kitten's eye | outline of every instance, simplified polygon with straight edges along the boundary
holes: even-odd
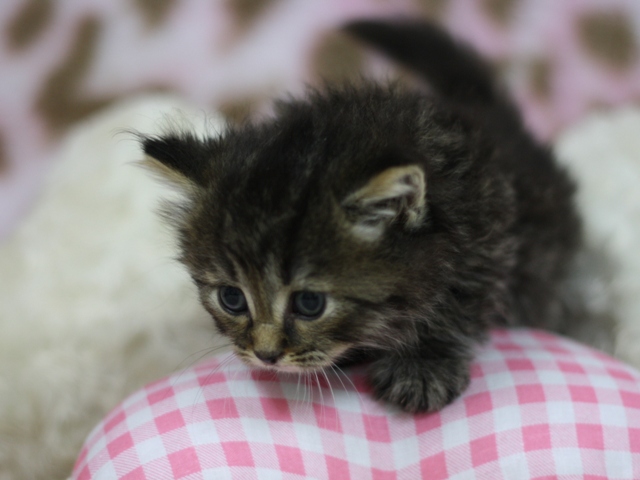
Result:
[[[247,301],[242,291],[238,288],[230,286],[223,286],[219,288],[218,294],[221,305],[230,313],[235,315],[243,313],[247,311]]]
[[[310,319],[314,319],[320,316],[324,311],[326,304],[326,299],[324,294],[310,291],[301,291],[293,294],[293,302],[292,309],[294,313]]]

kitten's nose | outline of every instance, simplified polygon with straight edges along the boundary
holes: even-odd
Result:
[[[268,351],[264,352],[260,351],[254,351],[255,356],[259,359],[265,364],[274,365],[282,355],[282,352],[272,351]]]

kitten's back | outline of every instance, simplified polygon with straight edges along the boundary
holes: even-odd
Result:
[[[509,283],[514,296],[513,307],[518,313],[517,317],[526,323],[564,331],[568,329],[565,302],[557,296],[555,283],[564,276],[568,262],[580,241],[581,226],[573,204],[574,184],[562,168],[558,167],[548,147],[540,143],[527,131],[518,111],[495,77],[490,66],[471,49],[453,38],[438,26],[422,22],[393,22],[373,20],[363,20],[346,25],[346,31],[365,41],[423,77],[434,90],[434,97],[464,118],[471,119],[497,147],[493,154],[484,162],[495,162],[501,173],[512,178],[517,215],[512,231],[519,243],[516,265]]]

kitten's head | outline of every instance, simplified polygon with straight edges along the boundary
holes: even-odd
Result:
[[[426,261],[411,256],[411,244],[428,226],[427,184],[424,164],[416,158],[415,118],[409,121],[408,114],[389,115],[389,109],[398,107],[379,91],[377,103],[370,98],[327,98],[320,96],[309,102],[294,102],[284,107],[278,118],[265,124],[229,130],[222,138],[203,139],[184,133],[142,139],[147,164],[182,191],[184,200],[173,205],[169,213],[178,230],[183,260],[198,287],[203,305],[212,315],[220,331],[231,339],[239,356],[251,365],[294,371],[326,367],[357,347],[390,347],[405,342],[413,327],[405,315],[411,304],[412,261]],[[405,110],[416,110],[407,104]]]

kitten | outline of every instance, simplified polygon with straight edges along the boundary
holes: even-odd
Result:
[[[332,87],[309,93],[307,98],[279,103],[275,119],[229,129],[222,138],[199,138],[186,132],[142,139],[147,164],[164,175],[184,193],[184,200],[169,211],[181,241],[181,256],[199,289],[201,300],[221,332],[233,341],[238,356],[252,366],[305,373],[364,355],[370,360],[369,377],[376,396],[409,412],[436,411],[455,399],[467,386],[474,345],[483,340],[490,326],[517,324],[561,329],[565,316],[557,287],[580,240],[580,223],[572,203],[573,183],[556,164],[549,150],[531,139],[514,107],[495,84],[485,63],[433,25],[412,23],[402,24],[365,21],[348,25],[347,31],[380,49],[426,78],[435,93],[431,95],[373,83]]]

